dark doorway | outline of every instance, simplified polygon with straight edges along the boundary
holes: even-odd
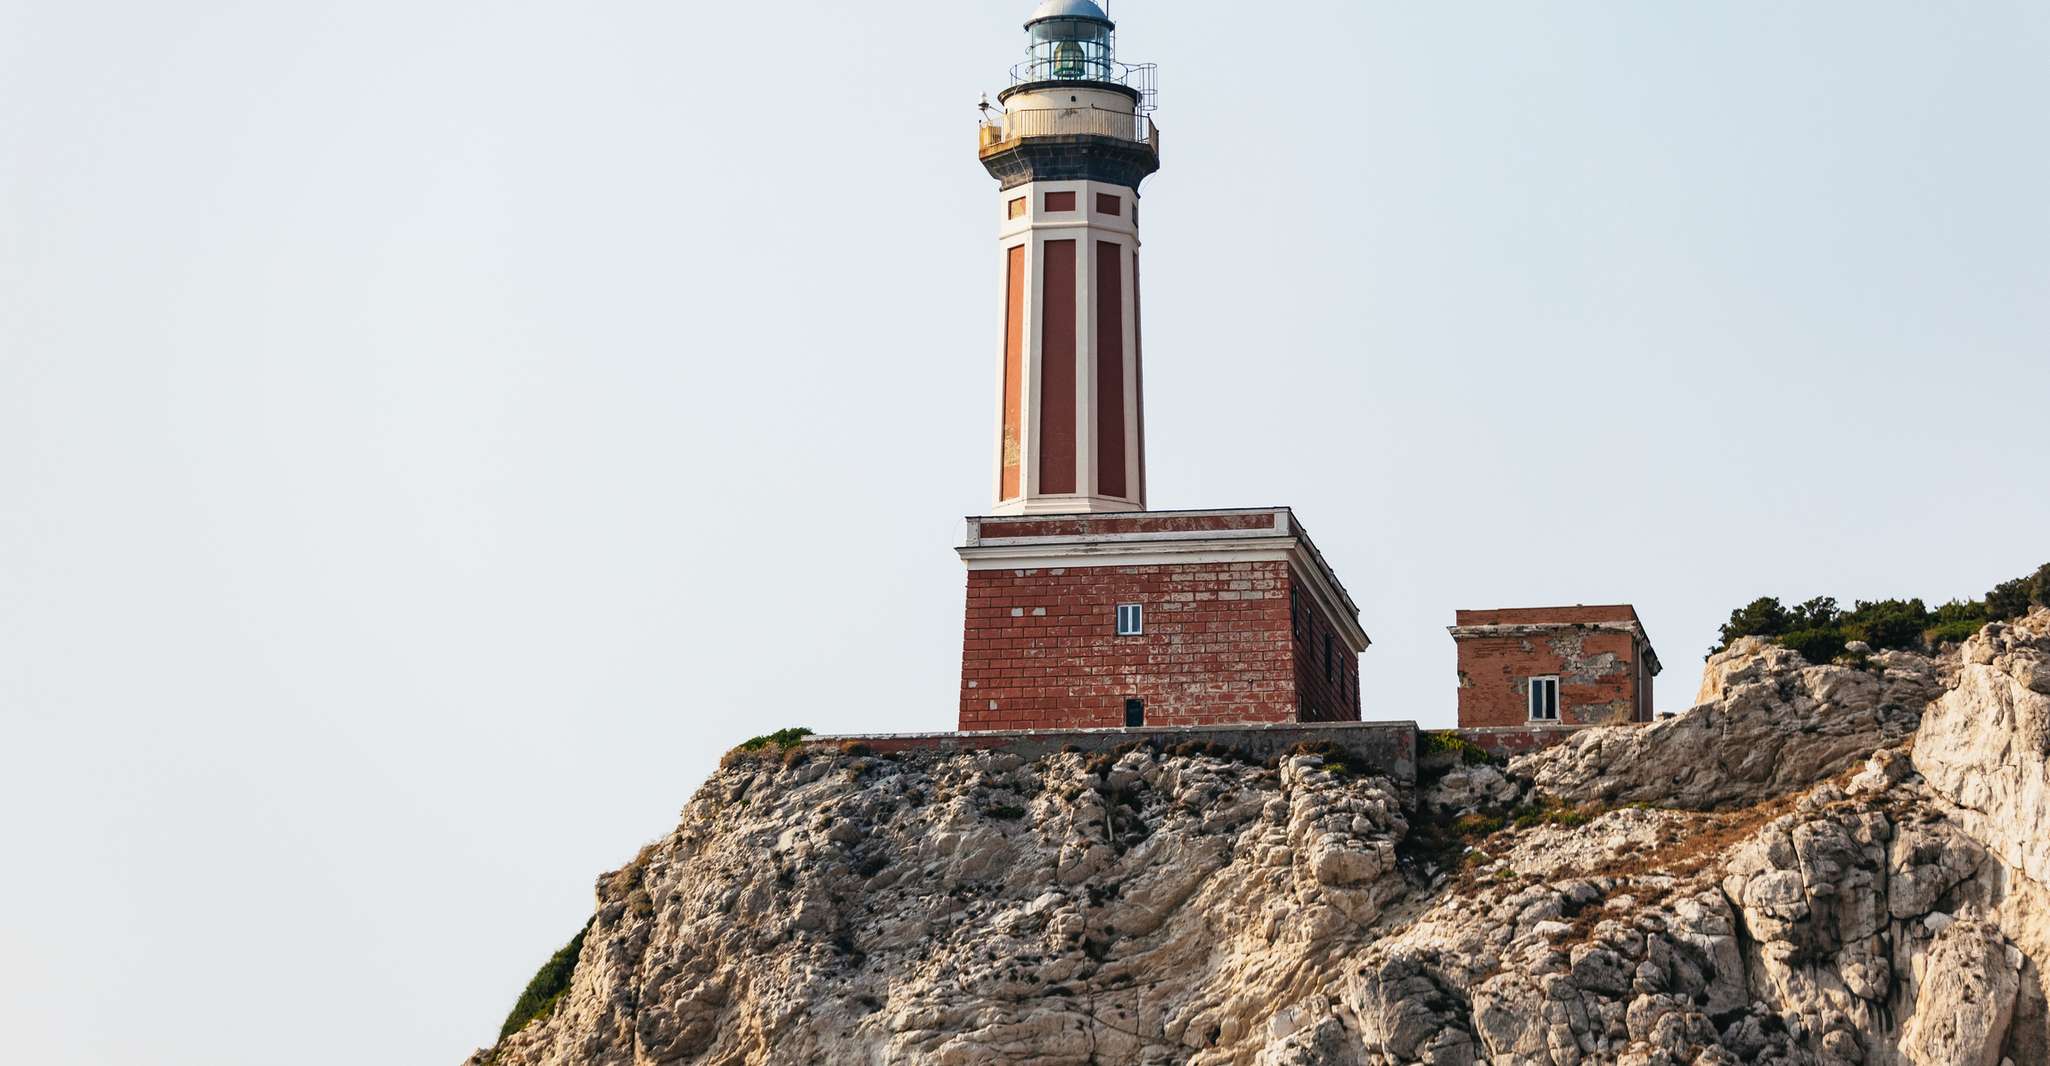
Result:
[[[1128,698],[1125,702],[1125,727],[1130,728],[1136,728],[1144,725],[1144,705],[1142,700],[1137,698]]]

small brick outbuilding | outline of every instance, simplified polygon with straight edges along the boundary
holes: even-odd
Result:
[[[1638,616],[1631,605],[1456,610],[1451,633],[1457,648],[1459,727],[1466,728],[1605,725],[1649,721],[1653,718],[1653,679],[1662,669]]]

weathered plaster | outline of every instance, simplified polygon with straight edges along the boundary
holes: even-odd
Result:
[[[1569,632],[1549,639],[1547,643],[1554,654],[1560,657],[1562,664],[1560,675],[1562,684],[1592,684],[1602,678],[1625,672],[1629,667],[1614,652],[1602,652],[1591,656],[1584,653],[1585,633]]]

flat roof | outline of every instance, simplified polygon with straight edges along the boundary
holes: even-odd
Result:
[[[1358,622],[1359,608],[1293,512],[1286,506],[1252,508],[968,516],[966,543],[956,550],[971,569],[1052,566],[1142,565],[1177,562],[1203,552],[1266,553],[1291,560],[1309,579],[1310,588],[1357,654],[1372,642]]]
[[[1643,625],[1632,604],[1589,605],[1576,604],[1532,607],[1508,607],[1484,609],[1461,609],[1455,611],[1455,621],[1461,625],[1513,624],[1569,624],[1608,621],[1628,621]]]
[[[1646,655],[1656,675],[1660,668],[1658,657],[1645,628],[1633,605],[1628,604],[1576,605],[1455,610],[1455,625],[1449,628],[1454,637],[1484,635],[1467,630],[1484,630],[1496,627],[1513,629],[1594,625],[1621,625],[1633,630],[1643,643]]]

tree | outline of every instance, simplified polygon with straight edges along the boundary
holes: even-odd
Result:
[[[1844,652],[1847,641],[1843,631],[1836,628],[1814,628],[1797,630],[1777,638],[1778,643],[1798,653],[1811,664],[1828,664]]]
[[[1987,615],[1993,620],[2007,620],[2019,617],[2027,612],[2031,598],[2032,579],[2024,577],[2000,583],[1987,593],[1984,601]]]
[[[1843,613],[1834,597],[1823,596],[1810,599],[1792,609],[1787,620],[1787,632],[1806,630],[1821,630],[1833,628],[1841,622]]]
[[[1732,611],[1729,621],[1719,630],[1720,643],[1711,653],[1726,649],[1739,638],[1745,636],[1758,636],[1775,637],[1789,631],[1791,619],[1789,613],[1776,597],[1761,597],[1742,608]]]
[[[1946,625],[1956,623],[1982,623],[1990,619],[1987,604],[1980,601],[1968,601],[1952,600],[1936,608],[1931,617],[1935,625]]]
[[[1852,612],[1844,618],[1843,630],[1852,639],[1863,640],[1874,648],[1919,649],[1922,645],[1922,633],[1931,625],[1931,617],[1923,601],[1918,598],[1909,600],[1857,601]]]

